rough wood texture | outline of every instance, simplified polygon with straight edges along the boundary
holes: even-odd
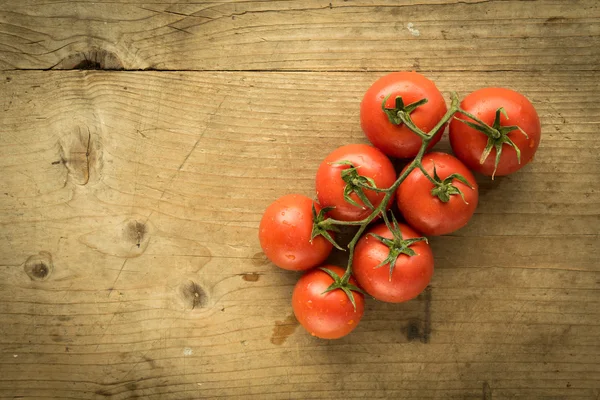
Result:
[[[585,116],[599,112],[597,73],[547,74],[542,78],[529,74],[471,73],[469,82],[461,82],[461,72],[432,75],[443,91],[454,88],[463,93],[491,83],[519,87],[538,107],[546,133],[535,162],[514,176],[492,182],[482,178],[482,202],[471,225],[454,235],[434,239],[437,271],[429,292],[405,305],[386,305],[370,300],[364,321],[353,335],[336,342],[321,342],[297,328],[288,302],[296,274],[282,272],[263,260],[255,231],[265,205],[287,192],[313,193],[313,174],[320,160],[337,145],[364,140],[358,122],[358,102],[376,74],[254,73],[183,73],[21,72],[5,74],[1,174],[6,177],[0,202],[4,238],[0,245],[2,272],[2,395],[84,398],[97,394],[119,398],[186,398],[248,395],[290,398],[364,397],[481,398],[485,386],[498,398],[527,395],[593,399],[597,394],[600,361],[598,224],[599,220],[597,123]]]
[[[596,0],[568,1],[411,0],[358,1],[334,0],[187,2],[99,1],[93,2],[54,0],[44,1],[23,0],[0,3],[0,69],[69,69],[77,65],[89,68],[98,64],[105,68],[191,70],[304,70],[380,71],[414,69],[441,71],[484,71],[495,70],[528,71],[597,70],[600,63],[600,48],[597,43],[600,32],[600,5]]]
[[[0,399],[187,399],[206,398],[281,399],[592,399],[600,399],[600,161],[597,135],[600,128],[599,15],[598,2],[408,2],[265,2],[198,3],[60,2],[2,2],[0,45],[0,235]],[[360,72],[414,67],[435,81],[446,95],[454,89],[462,96],[479,87],[495,85],[517,88],[533,101],[542,119],[543,139],[535,161],[516,174],[492,182],[480,176],[481,202],[473,222],[456,234],[432,239],[437,268],[430,288],[414,301],[396,306],[368,300],[365,317],[355,332],[339,341],[320,341],[298,328],[289,302],[297,275],[277,269],[265,260],[256,237],[261,212],[274,198],[293,191],[313,196],[315,171],[322,158],[338,145],[365,141],[358,119],[358,105],[365,90],[382,72]],[[72,68],[78,67],[189,69],[195,72],[133,71],[14,71],[10,69]],[[405,27],[410,20],[421,36],[413,36]],[[446,138],[436,148],[449,151]]]

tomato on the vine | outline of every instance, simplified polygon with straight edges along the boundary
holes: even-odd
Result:
[[[259,228],[259,240],[264,253],[278,267],[289,270],[306,270],[321,264],[328,256],[332,249],[332,243],[322,235],[313,237],[313,206],[316,212],[321,212],[321,207],[311,199],[299,194],[291,194],[281,197],[268,206],[261,220]],[[330,236],[334,235],[329,231]]]
[[[318,268],[307,272],[299,279],[294,288],[292,298],[292,306],[296,318],[304,328],[314,336],[325,339],[336,339],[344,336],[351,332],[358,324],[364,314],[364,295],[356,291],[351,291],[356,307],[352,303],[347,293],[341,289],[336,289],[326,292],[334,280],[328,273]],[[326,265],[322,267],[327,269],[340,278],[344,275],[344,269],[336,266]],[[351,278],[349,283],[356,286],[356,281]]]
[[[541,126],[537,112],[529,100],[521,94],[512,90],[504,88],[484,88],[471,93],[461,102],[460,108],[481,121],[477,121],[469,116],[459,112],[451,122],[449,128],[449,137],[451,146],[454,153],[468,168],[488,176],[501,176],[510,174],[520,169],[533,159],[541,138]],[[478,123],[482,121],[485,125]]]
[[[398,207],[408,224],[425,235],[441,235],[453,232],[463,227],[471,218],[478,204],[478,187],[474,177],[464,164],[454,157],[446,153],[433,152],[424,155],[422,159],[423,168],[436,184],[430,181],[419,168],[413,169],[397,189],[396,198]]]
[[[370,142],[389,156],[400,158],[411,158],[416,156],[421,145],[421,138],[407,127],[399,118],[399,113],[409,115],[415,125],[426,133],[433,129],[448,110],[442,95],[433,82],[417,72],[394,72],[380,78],[367,90],[361,103],[360,110],[361,126]],[[445,127],[442,126],[429,143],[428,148],[432,147],[440,140]],[[382,110],[382,103],[386,100],[384,105],[387,110]],[[426,102],[420,102],[426,98]],[[401,101],[396,100],[401,97]]]
[[[361,126],[372,145],[355,144],[339,147],[324,159],[316,173],[316,191],[318,203],[303,195],[287,195],[278,199],[266,209],[259,226],[260,244],[266,256],[279,267],[291,270],[308,270],[297,282],[292,293],[292,307],[296,318],[307,331],[318,338],[335,339],[345,336],[355,329],[364,314],[364,297],[367,293],[381,301],[399,303],[413,299],[425,290],[433,276],[434,258],[427,239],[420,235],[441,235],[451,233],[465,226],[472,217],[478,204],[478,186],[470,169],[489,175],[506,175],[516,171],[531,161],[539,145],[541,133],[539,118],[532,104],[522,95],[509,89],[489,88],[478,90],[467,96],[460,105],[457,94],[452,92],[449,112],[441,93],[432,81],[415,72],[396,72],[380,78],[366,92],[360,107]],[[341,225],[360,226],[347,246],[348,251],[348,269],[323,264],[334,246],[342,250],[333,237]],[[445,153],[425,153],[439,141],[446,124],[450,125],[450,143],[456,157]],[[413,159],[398,178],[388,156]],[[394,197],[407,224],[400,224],[389,210]],[[368,224],[378,218],[382,219],[369,229]]]
[[[394,233],[383,223],[371,228],[357,243],[353,259],[353,273],[361,288],[378,300],[395,303],[402,302],[415,298],[427,287],[433,274],[434,259],[430,246],[419,234],[407,225],[403,224],[397,224],[394,219],[393,227]]]
[[[383,189],[391,187],[396,178],[394,167],[388,158],[377,148],[364,144],[351,144],[338,148],[328,155],[320,165],[316,175],[316,190],[319,203],[324,207],[334,207],[328,214],[333,218],[345,221],[358,221],[369,216],[373,208],[378,206],[386,194],[368,188],[371,187]]]

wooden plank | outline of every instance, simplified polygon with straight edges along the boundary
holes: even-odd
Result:
[[[429,71],[538,71],[597,70],[600,63],[600,7],[596,0],[557,1],[549,0],[529,1],[429,0],[333,1],[303,0],[197,2],[193,1],[156,1],[150,2],[105,0],[92,2],[49,0],[42,3],[34,0],[0,2],[0,69],[59,69],[84,68],[184,70],[247,70],[382,71],[411,69]]]
[[[481,204],[471,224],[453,235],[432,239],[437,268],[430,289],[412,302],[395,306],[368,300],[365,319],[353,334],[338,341],[320,341],[298,328],[289,302],[297,274],[279,270],[264,259],[256,235],[262,211],[275,197],[292,192],[314,195],[314,174],[321,159],[338,145],[366,141],[360,129],[358,112],[361,96],[378,74],[357,73],[141,72],[9,72],[0,77],[3,96],[0,117],[0,226],[0,397],[150,399],[218,398],[283,399],[366,398],[477,399],[528,398],[595,399],[600,393],[599,305],[600,301],[599,191],[600,163],[598,156],[599,74],[595,72],[499,73],[430,73],[445,94],[454,89],[461,95],[485,85],[517,87],[531,99],[540,113],[544,134],[536,160],[515,175],[492,182],[478,176],[482,191]],[[446,137],[437,148],[449,150]]]

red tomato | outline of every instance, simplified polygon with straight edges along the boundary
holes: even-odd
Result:
[[[518,130],[511,131],[507,135],[521,151],[520,164],[515,149],[506,143],[502,144],[502,151],[495,175],[501,176],[510,174],[518,170],[532,160],[540,142],[541,132],[540,120],[535,109],[526,97],[519,93],[506,88],[485,88],[476,91],[466,96],[459,107],[465,111],[473,115],[491,127],[494,122],[497,110],[502,107],[509,117],[501,116],[500,126],[518,126],[526,133],[528,137]],[[491,152],[481,165],[480,159],[488,141],[488,136],[458,120],[454,119],[450,122],[449,137],[454,154],[470,169],[489,176],[494,176],[496,149],[492,148]],[[458,112],[455,117],[473,122],[472,119]]]
[[[360,238],[356,246],[353,261],[353,274],[363,289],[378,300],[394,303],[403,302],[415,298],[427,287],[433,274],[434,259],[429,245],[424,241],[417,242],[408,247],[416,253],[412,256],[402,253],[397,256],[390,280],[390,263],[378,267],[390,254],[390,248],[369,233],[376,234],[388,239],[392,239],[393,235],[386,225],[382,223],[372,228]],[[399,223],[400,231],[404,240],[418,238],[419,234],[407,225]]]
[[[355,309],[346,293],[340,289],[324,293],[327,288],[334,282],[333,278],[320,269],[313,269],[302,276],[295,286],[292,297],[292,305],[296,318],[305,329],[313,335],[325,339],[336,339],[344,336],[351,332],[358,324],[364,314],[364,297],[361,293],[352,291],[356,305]],[[341,277],[345,273],[344,269],[336,266],[327,265],[323,266]],[[351,278],[349,283],[356,285],[356,281]]]
[[[268,206],[261,220],[259,228],[259,238],[261,246],[265,254],[275,265],[288,270],[306,270],[321,264],[328,256],[332,249],[332,244],[322,236],[317,236],[311,242],[312,225],[313,227],[312,208],[314,203],[317,213],[321,210],[320,206],[311,199],[305,196],[297,194],[290,194],[280,198]]]
[[[345,221],[357,221],[368,217],[372,211],[354,192],[349,197],[362,207],[351,204],[344,199],[344,189],[347,183],[341,178],[341,171],[352,167],[348,165],[335,165],[342,161],[349,161],[357,168],[356,172],[362,176],[372,179],[378,188],[389,188],[394,182],[396,177],[394,168],[389,159],[379,150],[371,146],[363,144],[351,144],[336,149],[326,157],[317,170],[316,179],[316,190],[319,202],[324,207],[336,207],[328,213],[333,218]],[[365,189],[362,191],[374,207],[378,206],[384,197],[384,193]]]
[[[401,184],[397,190],[397,204],[406,221],[414,228],[426,235],[441,235],[453,232],[467,224],[474,213],[478,203],[478,186],[471,172],[457,159],[449,154],[433,152],[425,155],[422,160],[422,165],[430,176],[434,178],[434,166],[442,184],[437,190],[442,192],[439,197],[431,191],[437,188],[418,168],[414,169]],[[450,178],[447,182],[443,182],[453,174],[459,174],[467,180],[471,187],[457,179]],[[461,196],[455,189],[460,190],[464,196],[464,201]]]
[[[360,114],[361,126],[370,142],[389,156],[401,158],[411,158],[416,156],[422,144],[421,138],[409,129],[402,123],[398,125],[393,124],[382,109],[382,102],[387,96],[386,108],[394,108],[396,96],[401,96],[405,106],[423,99],[427,99],[427,103],[419,106],[410,113],[410,117],[416,126],[425,132],[429,132],[442,118],[447,111],[446,105],[442,95],[433,82],[417,72],[396,72],[384,76],[378,80],[367,90],[361,103]],[[436,134],[427,147],[432,147],[440,140],[445,127],[444,125]]]

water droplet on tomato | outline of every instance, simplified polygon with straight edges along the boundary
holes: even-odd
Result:
[[[348,323],[348,325],[350,325],[354,324],[354,320],[349,320]]]
[[[296,257],[292,254],[287,254],[286,257],[287,258],[290,260],[295,260]]]

